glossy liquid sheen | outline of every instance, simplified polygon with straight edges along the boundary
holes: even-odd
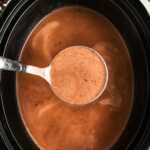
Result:
[[[17,74],[17,85],[18,103],[21,116],[26,128],[37,145],[45,150],[109,150],[112,146],[118,140],[126,125],[132,108],[133,78],[132,68],[128,50],[122,38],[116,28],[103,16],[89,9],[81,7],[63,7],[65,8],[60,8],[53,11],[44,18],[34,29],[27,40],[22,50],[21,59],[23,63],[34,65],[41,67],[48,66],[55,56],[62,50],[70,46],[79,45],[87,46],[95,49],[98,53],[102,55],[106,62],[109,74],[109,79],[107,87],[102,96],[94,103],[84,106],[73,106],[65,103],[54,95],[48,83],[42,79],[34,76],[21,73]]]

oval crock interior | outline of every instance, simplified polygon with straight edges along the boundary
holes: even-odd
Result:
[[[146,60],[144,51],[143,44],[137,31],[134,25],[130,19],[127,15],[115,2],[107,0],[97,1],[99,0],[89,1],[91,0],[85,1],[82,0],[77,2],[74,0],[62,0],[54,1],[56,0],[51,1],[47,0],[37,0],[21,15],[11,32],[8,39],[5,47],[4,56],[13,59],[18,59],[20,52],[25,40],[32,29],[36,24],[39,21],[48,13],[54,8],[66,5],[77,5],[75,4],[86,6],[84,7],[89,7],[96,10],[101,13],[109,19],[118,29],[122,35],[130,51],[130,53],[134,70],[135,85],[134,98],[134,103],[132,112],[127,126],[120,139],[116,145],[111,149],[125,149],[128,144],[132,141],[141,125],[144,118],[147,101],[145,97],[146,93],[147,83],[147,75]],[[27,149],[30,147],[30,149],[36,149],[36,147],[30,138],[26,131],[21,119],[18,109],[16,93],[16,74],[12,72],[3,71],[1,76],[2,82],[1,80],[2,88],[2,99],[8,125],[9,125],[11,132],[14,136],[22,148]]]

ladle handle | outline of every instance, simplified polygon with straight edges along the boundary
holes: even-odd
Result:
[[[16,71],[19,72],[26,72],[26,65],[24,65],[20,63],[17,61],[13,60],[3,57],[0,56],[0,70]]]
[[[50,72],[50,68],[49,66],[45,68],[41,68],[34,66],[30,65],[26,65],[22,64],[17,61],[13,60],[3,57],[0,56],[0,70],[4,70],[18,72],[23,72],[34,75],[39,76],[43,78],[50,84],[51,84],[51,79],[49,74]]]

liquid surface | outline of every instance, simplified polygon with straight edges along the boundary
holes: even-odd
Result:
[[[67,105],[56,97],[53,93],[48,83],[42,79],[34,76],[21,73],[17,74],[17,85],[18,103],[23,121],[28,131],[39,147],[45,150],[109,150],[112,146],[119,138],[127,123],[132,107],[132,98],[133,86],[132,69],[129,56],[128,51],[120,35],[114,26],[104,17],[88,9],[80,7],[64,7],[53,11],[38,24],[35,28],[26,42],[21,55],[21,61],[24,63],[43,67],[47,66],[60,51],[68,47],[76,45],[84,45],[95,49],[98,53],[102,55],[105,60],[108,67],[109,75],[109,81],[106,90],[96,103],[82,107],[74,107]]]
[[[95,52],[95,50],[89,48],[84,46],[74,46],[67,48],[57,54],[53,60],[51,64],[51,70],[50,77],[51,75],[52,84],[51,86],[54,93],[62,100],[69,104],[81,105],[88,104],[92,102],[103,93],[105,86],[106,88],[107,80],[107,72],[104,60],[103,60],[99,54]]]

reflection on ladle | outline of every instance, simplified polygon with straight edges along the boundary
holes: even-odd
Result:
[[[37,67],[29,65],[22,64],[16,61],[11,60],[3,57],[0,57],[0,69],[4,70],[22,72],[34,75],[39,76],[47,81],[50,85],[52,90],[58,98],[59,98],[67,103],[77,105],[83,105],[88,104],[94,101],[100,96],[101,96],[104,91],[106,88],[108,81],[108,70],[105,62],[101,55],[95,51],[95,50],[85,46],[72,46],[61,51],[56,55],[49,66],[42,68]]]

